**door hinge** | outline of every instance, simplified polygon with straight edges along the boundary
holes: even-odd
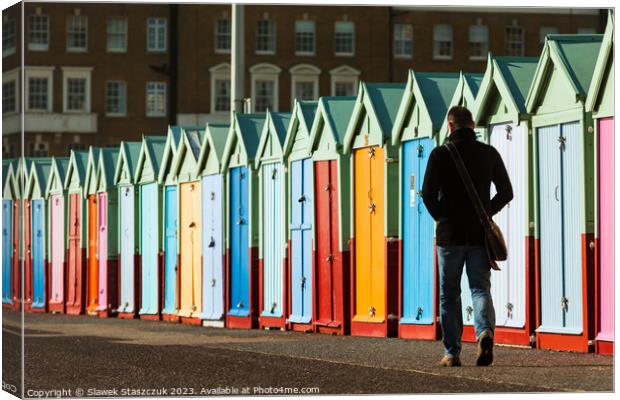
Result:
[[[506,138],[508,141],[512,141],[512,126],[510,125],[506,125],[505,129],[506,133]]]
[[[417,156],[418,158],[422,158],[423,154],[424,147],[422,145],[418,145],[417,150]]]
[[[371,214],[374,214],[375,212],[376,206],[374,202],[370,202],[369,206],[368,204],[368,209]]]
[[[513,317],[513,309],[514,307],[512,303],[508,302],[506,305],[507,313],[507,317],[510,319],[514,318]]]
[[[369,315],[370,317],[374,317],[376,314],[376,308],[374,306],[370,306],[369,309]]]
[[[566,138],[561,136],[558,138],[559,146],[560,150],[565,150],[566,144]]]
[[[368,154],[369,158],[373,158],[375,155],[375,151],[374,147],[368,150]]]

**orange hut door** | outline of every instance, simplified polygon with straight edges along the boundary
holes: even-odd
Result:
[[[354,321],[384,323],[386,313],[385,302],[385,278],[384,229],[384,150],[377,146],[356,150],[354,155],[355,169],[355,280],[355,310]]]
[[[202,289],[201,236],[200,185],[199,181],[180,184],[181,207],[180,208],[180,251],[181,255],[180,272],[181,287],[180,294],[180,307],[179,314],[181,317],[198,318],[201,312],[202,296]]]
[[[95,311],[98,303],[98,259],[97,255],[98,231],[98,225],[97,204],[96,195],[88,195],[88,286],[87,311]]]

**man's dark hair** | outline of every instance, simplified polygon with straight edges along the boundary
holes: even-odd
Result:
[[[466,107],[460,106],[454,106],[449,109],[448,115],[448,121],[453,122],[456,128],[464,128],[470,126],[470,124],[473,124],[473,118],[471,113]]]

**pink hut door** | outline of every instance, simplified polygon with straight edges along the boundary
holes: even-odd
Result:
[[[612,341],[614,333],[614,224],[614,118],[598,119],[599,145],[599,157],[598,161],[599,181],[599,235],[600,257],[599,265],[600,271],[599,277],[600,291],[599,295],[600,313],[600,330],[597,336],[598,340]]]
[[[51,302],[62,304],[64,301],[64,238],[64,217],[63,213],[64,207],[64,199],[62,195],[53,195],[51,198],[51,261],[52,265],[51,278]]]
[[[106,310],[108,302],[107,295],[108,272],[107,263],[108,250],[107,233],[107,193],[99,193],[98,200],[98,244],[99,242],[98,251],[99,277],[98,310]]]

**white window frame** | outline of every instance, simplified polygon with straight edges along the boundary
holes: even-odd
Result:
[[[128,18],[123,16],[111,16],[106,19],[106,51],[112,53],[126,53],[128,45]],[[111,48],[109,42],[109,35],[124,35],[124,47]],[[109,32],[109,23],[113,20],[120,20],[124,21],[124,32]]]
[[[120,80],[110,80],[105,82],[105,115],[109,117],[125,117],[127,114],[127,82]],[[108,83],[118,83],[124,85],[124,110],[121,112],[108,112]]]
[[[167,83],[164,81],[147,81],[145,88],[145,113],[147,117],[165,117],[167,114]],[[163,84],[163,107],[164,111],[160,113],[161,112],[148,111],[148,102],[149,84]]]
[[[514,23],[505,27],[504,32],[504,54],[508,56],[525,56],[525,29],[521,26]],[[515,41],[508,41],[508,30],[516,28],[521,29],[521,50],[522,50],[520,54],[512,54],[508,52],[508,47],[509,43],[518,43]]]
[[[393,31],[393,57],[397,59],[412,59],[414,50],[413,45],[414,35],[413,28],[413,24],[401,23],[399,24],[394,24]],[[396,31],[398,25],[401,30],[406,28],[410,30],[411,34],[410,43],[411,41],[411,53],[407,54],[402,52],[398,53],[396,51],[396,42],[397,40],[405,42],[405,39],[399,38],[396,37]]]
[[[63,112],[75,114],[90,113],[91,109],[91,74],[93,67],[61,67],[63,75]],[[68,110],[68,79],[86,79],[85,92],[85,106],[83,110]]]
[[[296,20],[295,23],[294,41],[295,55],[298,56],[314,56],[316,53],[316,25],[315,21],[309,20]],[[302,50],[298,50],[297,45],[298,47],[298,40],[297,35],[300,33],[310,33],[305,31],[298,31],[298,23],[308,23],[312,25],[312,50],[310,51]]]
[[[5,115],[9,115],[18,113],[20,109],[20,68],[16,68],[9,71],[3,73],[2,77],[2,81],[3,85],[10,82],[14,82],[15,86],[15,109],[2,114]]]
[[[49,31],[50,26],[49,17],[48,15],[39,14],[35,13],[36,14],[30,14],[28,18],[28,51],[49,51],[49,39],[50,35]],[[46,21],[46,31],[45,29],[46,43],[44,44],[36,44],[30,42],[30,34],[32,31],[32,17],[39,18],[44,18]]]
[[[50,66],[26,66],[24,75],[25,85],[25,112],[52,112],[53,104],[53,72],[56,67]],[[37,109],[30,109],[28,100],[29,92],[29,78],[46,78],[48,81],[47,100],[47,106],[45,110]]]
[[[214,66],[209,69],[210,75],[211,88],[210,93],[210,110],[211,114],[218,115],[226,115],[231,111],[216,111],[215,107],[216,103],[216,87],[215,82],[219,80],[231,80],[231,68],[229,63],[221,63],[215,66]],[[231,99],[234,94],[230,93]]]
[[[469,59],[476,61],[486,61],[488,56],[489,44],[489,29],[487,25],[478,24],[480,25],[470,25],[468,32],[469,36],[468,37],[470,48],[470,52]],[[486,28],[486,50],[483,50],[481,55],[475,55],[471,54],[471,43],[485,43],[483,42],[474,42],[471,40],[472,32],[472,28]]]
[[[277,26],[274,20],[266,18],[257,21],[256,30],[256,48],[255,53],[258,55],[272,55],[276,54],[277,48]],[[258,47],[258,23],[263,21],[268,21],[273,27],[273,50],[260,50]]]
[[[452,60],[454,55],[454,34],[452,25],[448,24],[437,24],[433,26],[433,57],[432,55],[433,60]],[[442,27],[449,27],[450,35],[450,55],[445,55],[439,54],[439,43],[447,41],[444,40],[440,40],[436,37],[439,32],[436,30]]]
[[[359,82],[360,71],[347,65],[343,65],[333,69],[329,71],[331,78],[331,86],[330,90],[331,96],[335,96],[336,83],[342,82],[343,83],[352,83],[354,87],[354,96],[357,95],[358,88]]]
[[[168,23],[167,25],[168,19],[164,17],[148,17],[146,23],[147,27],[146,28],[146,42],[147,52],[156,53],[163,53],[167,51],[168,31],[167,33]],[[151,23],[154,23],[159,20],[164,20],[163,28],[164,32],[164,36],[163,47],[152,47],[152,43],[149,42],[149,29],[156,29],[156,34],[158,29],[163,29],[159,25],[151,27]],[[156,37],[155,41],[158,42],[157,38],[157,34],[154,36]]]
[[[293,108],[296,97],[296,90],[295,92],[296,83],[301,82],[305,82],[312,83],[313,85],[314,98],[310,100],[318,100],[319,96],[319,78],[321,71],[318,67],[308,64],[299,64],[289,69],[289,72],[291,76],[291,103]]]
[[[17,23],[16,19],[8,16],[3,16],[3,31],[2,40],[3,44],[2,53],[3,58],[11,55],[15,54],[17,45],[16,46],[17,38]],[[4,24],[13,23],[13,37],[11,46],[5,50],[4,45],[5,33],[4,28],[5,30]]]
[[[355,23],[351,21],[336,21],[334,24],[334,46],[336,46],[336,36],[339,32],[338,31],[338,24],[351,24],[353,28],[352,31],[352,41],[351,45],[352,51],[350,52],[338,52],[334,47],[335,56],[352,57],[355,55],[356,43],[355,27]],[[345,33],[344,31],[340,33]]]
[[[215,20],[214,29],[214,49],[216,54],[230,54],[232,45],[232,22],[230,18],[220,17]],[[221,20],[227,20],[230,28],[229,37],[229,43],[230,47],[226,49],[218,47],[218,36],[220,33],[218,29],[218,25]]]
[[[88,18],[86,15],[82,15],[78,13],[67,15],[65,35],[66,33],[66,50],[69,52],[88,52]],[[69,35],[72,33],[69,31],[70,27],[70,21],[74,18],[84,18],[85,22],[85,36],[84,47],[71,47],[70,44]]]
[[[281,72],[281,68],[273,64],[267,63],[259,63],[249,68],[251,75],[251,88],[252,110],[254,113],[255,111],[256,104],[255,81],[266,81],[270,80],[274,82],[273,109],[269,111],[278,112],[279,96],[279,75]]]

